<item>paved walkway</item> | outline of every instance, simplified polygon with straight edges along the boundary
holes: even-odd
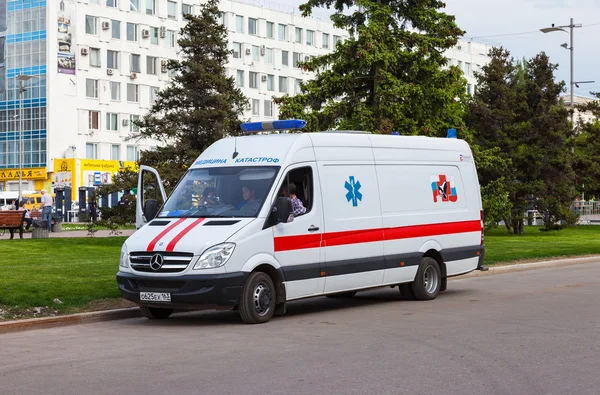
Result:
[[[77,230],[75,231],[71,231],[51,232],[49,235],[50,238],[62,238],[85,237],[114,237],[114,235],[110,235],[110,230],[98,230],[94,236],[88,236],[87,230]],[[130,236],[136,231],[132,229],[126,229],[120,230],[121,234],[118,236]],[[3,235],[0,236],[0,240],[5,240],[10,239],[10,234],[7,230]],[[24,239],[32,239],[32,232],[26,232],[23,236]],[[15,239],[19,238],[18,232],[15,232]]]

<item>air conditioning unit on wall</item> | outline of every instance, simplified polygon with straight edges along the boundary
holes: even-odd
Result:
[[[127,119],[123,119],[122,121],[122,125],[124,126],[128,126],[129,124],[129,120]]]
[[[147,29],[142,29],[142,37],[144,38],[148,38],[150,34],[149,30]]]
[[[81,48],[81,55],[86,56],[88,55],[88,48]]]
[[[166,29],[163,25],[160,29],[160,36],[161,38],[165,38],[166,36]]]
[[[110,29],[110,22],[106,21],[103,21],[102,24],[102,28],[103,30],[107,30]]]

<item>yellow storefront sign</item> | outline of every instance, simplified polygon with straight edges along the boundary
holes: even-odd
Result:
[[[21,176],[23,180],[43,180],[47,179],[46,167],[42,168],[32,168],[22,169]],[[19,169],[2,169],[0,172],[0,181],[14,181],[19,179]]]

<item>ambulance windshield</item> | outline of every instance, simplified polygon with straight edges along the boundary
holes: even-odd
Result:
[[[261,166],[239,166],[234,167],[226,167],[195,169],[188,171],[166,202],[158,217],[200,218],[219,217],[256,217],[259,212],[280,168],[276,166],[269,167]]]

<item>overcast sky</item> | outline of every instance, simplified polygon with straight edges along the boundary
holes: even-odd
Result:
[[[487,41],[494,45],[501,45],[508,49],[515,58],[530,58],[543,51],[550,56],[551,62],[559,64],[557,79],[565,81],[569,90],[570,58],[569,51],[559,46],[564,43],[569,43],[569,34],[562,32],[544,34],[539,31],[540,28],[550,27],[553,22],[556,26],[569,25],[571,16],[575,23],[581,23],[584,27],[574,29],[574,81],[595,80],[594,84],[582,84],[580,88],[575,90],[576,94],[589,96],[589,90],[600,91],[600,8],[600,0],[446,0],[447,7],[444,12],[456,16],[459,27],[467,32],[465,37],[480,37],[479,41]],[[282,0],[282,2],[296,6],[305,2],[300,0]],[[524,32],[532,32],[524,35],[497,36]]]

